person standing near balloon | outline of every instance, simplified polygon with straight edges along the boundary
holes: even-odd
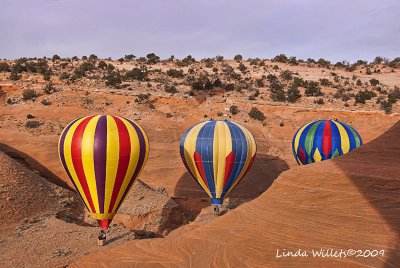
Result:
[[[188,171],[209,196],[214,207],[214,213],[217,215],[225,197],[244,177],[251,167],[255,159],[256,153],[256,143],[253,136],[247,129],[240,125],[229,121],[212,120],[199,123],[188,129],[181,139],[180,144],[180,153],[183,162]]]
[[[99,245],[103,245],[106,238],[106,232],[113,218],[133,184],[141,173],[147,160],[149,151],[149,144],[147,136],[143,129],[136,123],[123,117],[106,115],[99,115],[95,116],[88,116],[74,120],[64,129],[60,137],[58,148],[61,163],[88,211],[98,222],[101,229],[99,236]]]

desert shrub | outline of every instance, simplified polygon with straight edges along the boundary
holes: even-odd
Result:
[[[27,116],[27,119],[32,119],[36,117],[31,114],[27,114],[26,118]]]
[[[368,69],[367,67],[366,72],[367,75],[371,75],[372,73],[369,67]]]
[[[263,87],[264,85],[264,81],[261,77],[260,79],[256,79],[256,83],[257,87]]]
[[[394,90],[389,91],[388,96],[388,101],[391,103],[396,103],[399,98],[400,100],[400,89],[396,87]]]
[[[59,55],[55,54],[54,56],[53,54],[52,60],[53,62],[57,60],[60,60],[61,58]]]
[[[165,92],[169,93],[174,94],[179,92],[176,88],[175,86],[169,86],[165,85],[165,89],[164,87]]]
[[[41,102],[42,105],[47,106],[52,104],[51,101],[50,101],[47,99],[43,99]]]
[[[159,56],[158,56],[154,53],[149,53],[148,55],[147,53],[146,59],[147,57],[147,62],[150,64],[154,64],[159,62],[160,58]]]
[[[356,83],[357,86],[362,86],[362,82],[359,78]]]
[[[292,80],[293,76],[293,73],[289,70],[285,70],[280,73],[280,77],[285,80]]]
[[[371,100],[372,98],[377,96],[375,92],[371,91],[370,91],[367,89],[363,90],[365,91],[359,91],[355,96],[355,101],[356,103],[360,103],[365,104],[366,100]]]
[[[137,80],[142,81],[147,79],[148,75],[148,73],[146,69],[144,68],[138,68],[136,67],[129,71],[125,73],[125,79],[130,80]]]
[[[250,95],[248,98],[248,100],[255,100],[256,98],[254,95]]]
[[[324,94],[321,91],[320,86],[319,88],[319,83],[314,81],[309,81],[307,86],[305,90],[305,95],[308,96],[321,96]]]
[[[385,111],[386,114],[390,114],[392,111],[393,104],[391,102],[384,100],[380,102],[381,108],[381,109]]]
[[[42,126],[42,123],[38,121],[34,120],[33,121],[29,121],[25,123],[25,127],[28,128],[38,128],[41,124]]]
[[[47,85],[43,88],[43,92],[46,94],[50,94],[53,93],[57,91],[53,83],[49,82],[51,83],[45,84]]]
[[[98,56],[94,54],[90,54],[89,56],[89,60],[94,61],[98,59]]]
[[[37,94],[35,90],[31,89],[26,89],[23,91],[22,98],[24,100],[32,100],[36,98],[37,96]]]
[[[237,61],[241,61],[243,59],[242,55],[238,54],[234,56],[234,60]]]
[[[294,77],[293,81],[293,85],[297,86],[298,87],[306,87],[308,84],[308,82],[303,80],[302,78]]]
[[[92,71],[96,69],[95,65],[94,63],[90,61],[85,61],[87,62],[84,62],[79,66],[79,70],[84,73]]]
[[[50,81],[51,77],[51,72],[50,71],[46,71],[43,75],[43,79],[46,81]]]
[[[0,62],[0,72],[10,72],[11,70],[10,65],[8,63],[4,62]]]
[[[236,90],[235,89],[235,84],[231,83],[227,84],[226,83],[225,90],[230,91]]]
[[[376,86],[379,85],[380,82],[378,82],[380,81],[374,78],[370,79],[369,81],[372,86]]]
[[[322,105],[324,104],[324,100],[321,98],[318,99],[313,102],[320,105]]]
[[[222,83],[220,79],[218,77],[215,81],[214,79],[213,86],[214,87],[221,87],[222,85]]]
[[[181,78],[185,76],[184,75],[183,70],[179,69],[180,70],[176,69],[170,68],[172,69],[167,70],[166,74],[171,77],[177,78]]]
[[[10,98],[7,99],[7,104],[11,105],[12,104],[14,103],[12,99]]]
[[[300,91],[299,91],[298,87],[294,84],[293,84],[288,88],[287,93],[287,100],[292,103],[293,103],[300,99],[301,97]]]
[[[60,74],[59,79],[62,80],[66,80],[70,78],[70,74],[66,72],[64,72]]]
[[[150,103],[148,107],[151,109],[155,109],[156,108],[154,104],[152,103]]]
[[[272,83],[278,80],[278,79],[275,75],[269,74],[268,73],[267,80],[271,83]]]
[[[14,71],[12,71],[9,78],[10,80],[15,81],[20,80],[22,77],[20,74]]]
[[[324,86],[330,86],[331,84],[332,83],[328,80],[330,79],[324,78],[319,80],[321,85]]]
[[[112,71],[113,72],[108,72],[103,78],[105,81],[105,85],[108,86],[112,87],[116,87],[122,83],[122,79],[120,74],[121,73]]]
[[[322,58],[320,58],[317,62],[320,67],[330,67],[331,62]]]
[[[220,62],[224,61],[224,57],[220,55],[218,55],[215,57],[216,61]]]
[[[275,56],[273,60],[273,61],[278,62],[286,63],[288,60],[287,56],[284,54],[280,54],[276,56]]]
[[[265,116],[258,108],[254,107],[250,110],[249,115],[250,117],[257,120],[262,121],[264,121],[266,117]]]
[[[124,58],[126,61],[131,61],[135,59],[136,57],[136,56],[132,54],[127,54],[129,55],[125,55]]]
[[[238,68],[241,72],[245,72],[247,69],[247,67],[242,63],[240,63],[238,67]]]
[[[98,66],[98,68],[103,69],[103,70],[107,68],[108,65],[107,64],[105,61],[99,61]]]
[[[139,103],[143,103],[148,101],[151,95],[152,94],[148,93],[146,94],[140,94],[136,97],[135,102]]]
[[[293,56],[289,58],[288,61],[289,64],[295,66],[299,64],[296,58],[296,57]]]
[[[211,70],[215,73],[218,73],[218,69],[219,68],[215,67]]]
[[[239,110],[237,106],[235,105],[231,105],[229,109],[230,113],[233,115],[235,115],[239,113]]]
[[[272,82],[270,85],[271,90],[270,95],[271,99],[274,101],[282,102],[286,100],[285,92],[283,88],[284,88],[284,86],[278,82]]]

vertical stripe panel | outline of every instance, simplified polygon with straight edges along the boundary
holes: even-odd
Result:
[[[104,213],[105,212],[104,208],[105,192],[106,173],[106,169],[107,161],[106,163],[107,155],[107,116],[101,116],[98,121],[95,132],[94,141],[94,166],[96,178],[96,183],[100,213]]]

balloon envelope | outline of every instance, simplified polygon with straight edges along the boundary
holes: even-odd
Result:
[[[222,204],[224,196],[233,189],[241,180],[251,167],[254,161],[256,153],[256,143],[253,136],[247,129],[240,125],[229,121],[218,121],[212,120],[197,124],[186,131],[181,140],[180,145],[180,151],[182,160],[188,171],[211,198],[212,204],[217,205]]]
[[[299,165],[304,165],[329,159],[345,154],[363,145],[361,137],[355,129],[345,123],[334,120],[319,120],[303,125],[296,133],[292,141],[292,149],[296,160]]]
[[[59,142],[59,156],[62,164],[73,184],[91,215],[98,220],[101,229],[107,229],[111,221],[132,185],[139,175],[147,161],[149,146],[147,135],[139,125],[132,121],[123,117],[106,115],[90,116],[77,119],[72,122],[63,130]]]

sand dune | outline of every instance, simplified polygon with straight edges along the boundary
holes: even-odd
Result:
[[[396,267],[400,261],[399,244],[399,219],[400,185],[398,180],[400,157],[400,123],[398,123],[385,134],[361,148],[341,158],[312,165],[294,168],[283,173],[268,190],[258,198],[246,204],[210,223],[201,226],[194,224],[188,225],[173,232],[167,238],[142,241],[133,241],[117,247],[94,253],[74,263],[71,267],[135,267],[160,266],[169,267],[177,266],[184,267],[192,266],[201,267],[217,266],[254,267],[263,267],[272,265],[288,267],[341,265],[345,264],[355,267],[361,265],[371,267]],[[364,250],[369,249],[385,250],[383,257],[367,258],[362,257],[330,258],[296,257],[276,258],[277,249],[289,251],[320,249],[325,248]]]

